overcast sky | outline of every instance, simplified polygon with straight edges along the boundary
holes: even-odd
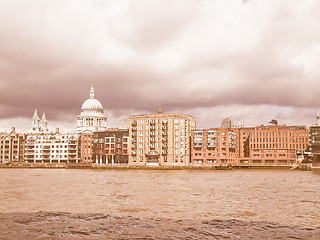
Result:
[[[274,117],[282,124],[311,124],[315,122],[316,109],[320,106],[320,1],[314,0],[143,0],[0,0],[0,130],[9,129],[14,126],[22,132],[30,128],[34,109],[38,109],[39,114],[46,113],[50,128],[60,127],[66,130],[76,129],[76,119],[82,104],[89,97],[90,83],[94,82],[97,99],[101,102],[108,117],[107,125],[114,128],[127,119],[130,114],[155,113],[160,106],[165,111],[192,115],[197,118],[197,128],[219,127],[223,118],[230,117],[235,123],[244,122],[245,126],[254,126],[268,123]]]

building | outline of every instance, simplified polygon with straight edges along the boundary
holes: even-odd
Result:
[[[94,163],[99,164],[112,164],[110,165],[119,164],[129,164],[129,129],[111,129],[101,132],[93,132],[93,149],[92,158]]]
[[[297,155],[303,153],[308,148],[309,142],[309,130],[304,126],[267,125],[269,126],[258,126],[254,128],[246,128],[238,129],[237,133],[238,135],[238,141],[237,152],[239,160],[239,164],[246,165],[292,165],[297,163],[297,159],[302,157]]]
[[[31,131],[34,133],[39,132],[37,133],[44,132],[48,132],[47,122],[46,117],[44,112],[41,121],[39,117],[38,118],[37,110],[35,110],[34,115],[32,120],[32,124]]]
[[[130,147],[129,164],[134,165],[189,165],[191,162],[191,133],[196,127],[196,120],[193,116],[170,113],[162,113],[161,109],[159,109],[158,114],[132,115],[129,118],[129,129],[130,141],[129,143]]]
[[[107,119],[104,113],[104,111],[102,105],[95,97],[95,95],[94,86],[92,85],[90,92],[90,98],[85,101],[82,105],[80,114],[77,118],[77,128],[78,132],[91,131],[91,132],[96,131],[105,131],[106,129],[106,121]]]
[[[191,161],[192,165],[224,165],[228,164],[235,165],[237,164],[236,160],[236,133],[235,129],[225,128],[213,128],[209,129],[198,130],[192,131],[191,144],[192,142],[192,154]]]
[[[93,162],[93,158],[92,154],[93,150],[93,134],[92,132],[87,130],[88,131],[84,131],[79,134],[79,144],[81,160],[82,163],[91,163]]]
[[[320,165],[320,115],[318,110],[317,114],[316,123],[312,126],[310,126],[310,149],[313,156],[312,163],[314,165]]]
[[[24,161],[30,163],[79,163],[78,148],[78,134],[67,133],[63,134],[59,132],[58,128],[55,133],[42,133],[28,134],[26,141],[25,148],[25,156]]]
[[[17,133],[14,127],[13,127],[10,133],[0,133],[0,163],[19,162],[20,162],[24,161],[24,157],[25,145],[26,135],[21,133]]]
[[[221,126],[221,128],[232,128],[233,126],[233,122],[230,118],[227,118],[223,119]]]

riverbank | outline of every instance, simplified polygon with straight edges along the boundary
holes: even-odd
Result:
[[[131,216],[125,217],[121,217],[102,214],[79,214],[59,212],[36,212],[34,213],[6,213],[0,214],[0,238],[4,240],[14,239],[18,240],[39,239],[77,239],[82,238],[90,240],[103,239],[294,239],[304,239],[315,240],[320,238],[320,229],[316,227],[290,226],[269,222],[247,221],[243,221],[232,219],[228,220],[208,219],[174,220],[170,219],[138,218]]]
[[[126,164],[118,165],[105,165],[86,163],[35,163],[15,162],[10,163],[1,163],[0,168],[41,168],[64,169],[62,168],[71,169],[103,169],[138,170],[222,170],[245,169],[292,169],[292,166],[288,166],[286,165],[282,166],[266,165],[237,165],[233,166],[229,165],[205,166],[194,165],[192,166],[182,166],[177,165],[173,166],[157,165],[130,165]],[[320,171],[320,166],[310,166],[302,165],[295,169],[297,170],[314,171]]]

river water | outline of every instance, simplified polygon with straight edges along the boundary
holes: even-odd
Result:
[[[26,231],[22,239],[37,237],[50,238],[79,238],[85,235],[87,239],[98,239],[102,236],[108,236],[115,239],[133,239],[145,234],[145,239],[184,239],[204,239],[213,237],[206,234],[202,236],[205,226],[213,232],[214,239],[224,238],[247,239],[267,236],[271,239],[284,233],[283,239],[290,239],[289,235],[298,239],[300,233],[301,238],[320,239],[320,190],[320,172],[280,170],[234,170],[230,171],[166,170],[100,170],[78,169],[0,169],[0,223],[5,222],[3,239],[18,238],[14,234],[18,231]],[[98,225],[126,225],[127,230],[131,235],[126,238],[126,233],[96,229],[95,234],[89,229]],[[143,229],[146,222],[159,231],[150,231],[149,236]],[[51,223],[56,223],[55,231],[47,231]],[[167,228],[169,222],[171,226],[177,225],[174,230],[174,235]],[[86,225],[85,231],[79,229],[73,233],[70,229],[81,228]],[[136,235],[132,235],[137,228],[141,228]],[[90,226],[90,220],[99,221]],[[234,229],[228,232],[223,228],[224,224],[227,229]],[[42,231],[32,233],[36,228]],[[192,224],[192,229],[184,226]],[[271,229],[275,235],[269,236]],[[217,229],[216,223],[222,225]],[[215,231],[220,233],[214,236]],[[236,231],[240,232],[233,235]]]

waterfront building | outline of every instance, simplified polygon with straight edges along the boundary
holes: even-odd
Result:
[[[209,128],[211,129],[196,130],[192,131],[191,139],[192,153],[191,161],[192,165],[222,165],[229,164],[236,165],[236,133],[235,129],[227,128]]]
[[[12,129],[10,133],[0,133],[0,163],[18,162],[22,162],[24,159],[24,154],[26,135],[22,133],[17,133],[14,127],[12,127]]]
[[[266,126],[259,126],[252,128],[246,128],[238,129],[238,149],[239,164],[248,165],[292,165],[297,163],[297,159],[303,156],[298,156],[299,152],[301,154],[308,148],[309,142],[309,130],[304,126],[268,125]]]
[[[79,135],[80,150],[81,160],[82,163],[92,163],[93,161],[92,153],[93,151],[93,134],[91,131],[87,130],[82,132]]]
[[[317,115],[316,122],[314,125],[310,126],[310,149],[313,156],[312,164],[315,165],[320,165],[320,115],[318,110]]]
[[[89,131],[93,132],[94,131],[105,131],[106,129],[106,121],[107,119],[104,113],[104,111],[102,105],[95,97],[95,92],[93,84],[90,91],[90,97],[82,104],[81,111],[80,115],[77,118],[77,130],[80,132]]]
[[[25,156],[24,161],[30,163],[79,163],[78,146],[78,135],[71,133],[60,133],[58,128],[55,133],[38,133],[28,134],[27,137],[25,147]]]
[[[129,129],[110,129],[105,131],[99,132],[93,132],[93,150],[92,155],[93,163],[100,164],[112,164],[110,165],[118,164],[116,165],[123,164],[128,164],[129,160]]]
[[[194,117],[187,115],[171,113],[162,113],[160,108],[157,114],[133,115],[129,117],[130,152],[129,159],[129,164],[134,165],[189,165],[191,161],[191,133],[196,127],[196,120]]]
[[[245,164],[249,164],[250,144],[249,146],[250,133],[255,129],[253,128],[246,128],[242,127],[236,129],[236,155],[238,163]]]

